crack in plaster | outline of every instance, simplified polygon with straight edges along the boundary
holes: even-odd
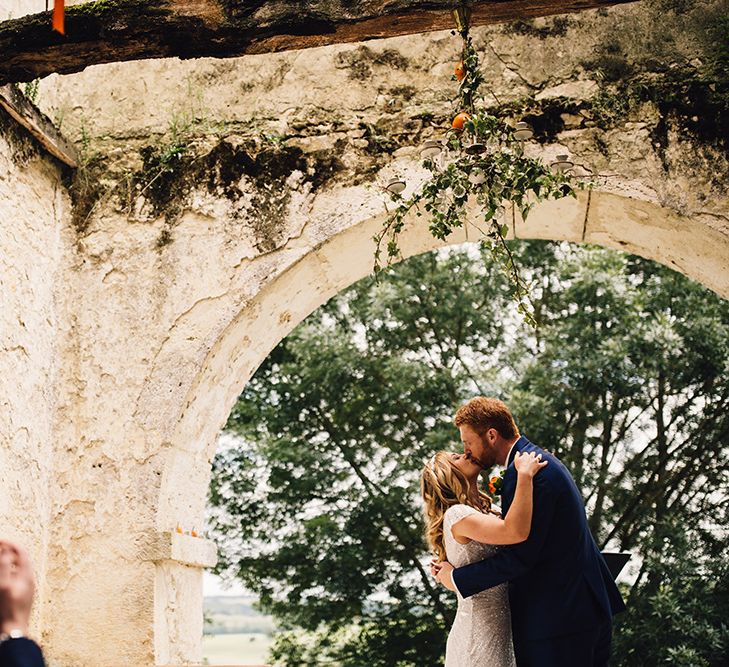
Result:
[[[3,352],[12,353],[22,353],[26,357],[30,356],[27,351],[25,347],[20,345],[17,345],[12,347],[3,347],[2,350]]]
[[[168,342],[169,342],[176,330],[180,325],[181,320],[191,314],[200,304],[210,302],[216,302],[226,297],[230,293],[226,290],[220,294],[201,298],[196,301],[186,310],[177,316],[170,326],[167,334],[157,350],[150,364],[151,371],[148,377],[154,377],[158,367],[158,360],[164,351]],[[135,402],[135,409],[131,419],[136,420],[142,407],[140,404],[142,398],[149,389],[149,382],[144,382]]]
[[[504,66],[508,70],[517,76],[530,90],[534,90],[538,88],[537,86],[531,83],[526,79],[523,76],[516,68],[516,63],[509,63],[499,54],[490,42],[485,43],[494,55]]]
[[[719,219],[724,221],[729,222],[729,216],[722,214],[714,212],[703,210],[699,210],[696,215],[703,215],[708,216]]]
[[[287,250],[292,242],[299,240],[303,237],[305,232],[309,226],[311,221],[311,217],[307,216],[299,230],[288,236],[283,244],[273,249],[259,252],[256,256],[251,258],[246,256],[242,257],[231,269],[235,271],[240,268],[246,261],[251,268],[261,260],[277,253]],[[313,205],[308,208],[310,213]]]

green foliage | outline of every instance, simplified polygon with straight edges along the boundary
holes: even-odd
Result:
[[[138,196],[144,196],[159,204],[162,209],[168,203],[171,197],[171,190],[175,181],[179,176],[177,172],[188,162],[191,155],[191,142],[178,139],[159,145],[151,145],[143,148],[141,154],[144,162],[143,171],[149,176],[149,180],[139,190]]]
[[[465,385],[473,386],[471,363],[478,358],[482,370],[489,367],[488,353],[505,335],[498,311],[504,304],[490,292],[504,281],[488,262],[475,262],[461,253],[438,259],[432,254],[407,263],[389,279],[374,286],[365,281],[331,303],[278,347],[254,376],[230,417],[229,428],[251,445],[222,452],[215,460],[211,496],[218,533],[225,536],[219,566],[237,576],[261,596],[262,609],[297,631],[278,640],[281,655],[288,655],[286,664],[317,664],[295,655],[367,653],[375,665],[394,665],[419,651],[419,665],[439,664],[453,607],[451,597],[433,586],[425,565],[427,560],[417,499],[420,462],[436,449],[455,446],[457,435],[450,424],[451,411]],[[308,631],[312,645],[293,652],[291,642],[298,643],[298,628]],[[478,288],[454,291],[455,276]],[[424,649],[414,628],[420,627],[431,639]],[[468,349],[471,360],[460,354]]]
[[[460,447],[451,419],[456,407],[475,393],[504,397],[527,437],[556,452],[571,469],[586,498],[591,527],[600,544],[634,551],[639,574],[629,594],[629,612],[617,621],[615,665],[722,664],[729,650],[726,622],[727,574],[722,542],[729,526],[729,305],[714,294],[663,267],[609,250],[532,242],[509,245],[534,290],[534,308],[543,325],[535,330],[509,315],[507,279],[480,246],[420,256],[398,265],[377,283],[361,281],[313,315],[276,348],[251,381],[232,412],[227,428],[241,440],[215,457],[210,499],[214,533],[221,549],[220,570],[237,577],[260,597],[262,609],[275,617],[281,629],[272,652],[275,665],[439,665],[453,611],[453,598],[430,585],[417,490],[422,463],[435,449]]]
[[[23,88],[23,92],[28,99],[34,104],[37,104],[39,89],[40,79],[38,78],[32,81],[25,83]]]
[[[512,203],[512,222],[516,209],[525,220],[532,207],[541,201],[575,195],[571,177],[564,173],[552,171],[538,159],[525,157],[522,143],[514,138],[514,129],[505,121],[476,106],[478,89],[485,79],[479,67],[478,56],[470,38],[466,34],[462,58],[465,75],[459,86],[459,111],[468,117],[462,129],[449,131],[442,153],[435,159],[427,159],[422,163],[432,176],[407,200],[397,193],[390,193],[396,206],[375,238],[375,272],[382,267],[382,245],[386,246],[387,264],[400,257],[399,237],[404,228],[406,216],[414,209],[419,217],[427,213],[429,230],[434,238],[444,240],[456,229],[466,225],[466,205],[471,198],[480,208],[479,221],[472,223],[481,233],[494,261],[500,264],[510,281],[512,297],[517,304],[517,309],[527,323],[535,327],[536,323],[529,299],[529,286],[522,277],[505,240],[508,230],[505,204]],[[482,219],[484,228],[478,226]]]
[[[203,610],[203,635],[210,635],[214,624],[213,617],[207,610]]]
[[[713,38],[714,52],[713,62],[712,63],[717,79],[725,83],[729,82],[729,15],[724,15],[719,18],[714,25],[711,36]]]
[[[650,667],[662,665],[681,667],[717,667],[728,664],[729,654],[729,565],[725,556],[725,540],[699,530],[686,531],[680,521],[673,520],[656,527],[654,535],[645,545],[645,570],[650,573],[632,591],[628,612],[618,621],[615,650],[623,667]],[[707,552],[711,557],[701,556]]]
[[[299,631],[284,632],[277,636],[270,657],[274,665],[327,665],[334,664],[340,667],[360,667],[367,664],[376,667],[404,667],[412,665],[435,667],[442,665],[442,653],[444,649],[444,637],[441,619],[431,615],[419,613],[415,614],[404,611],[400,614],[384,613],[376,618],[341,628],[333,632],[328,628],[303,634]]]
[[[72,223],[78,234],[83,234],[87,231],[93,214],[102,201],[108,197],[113,189],[105,170],[106,157],[94,147],[87,129],[85,121],[82,117],[80,148],[79,146],[79,165],[73,174],[69,189],[73,204],[72,213]]]
[[[233,634],[238,635],[271,635],[275,627],[272,618],[261,614],[257,609],[257,601],[255,597],[245,596],[236,597],[225,595],[214,597],[205,597],[203,610],[204,634],[211,635]]]
[[[77,14],[80,15],[84,15],[99,16],[110,10],[117,8],[122,4],[117,0],[96,0],[96,1],[70,7],[66,11],[71,15]],[[132,0],[132,3],[127,2],[126,4],[143,4]]]

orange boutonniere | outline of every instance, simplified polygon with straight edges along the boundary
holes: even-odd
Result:
[[[489,495],[493,497],[497,495],[501,495],[503,482],[503,478],[505,474],[505,470],[502,470],[499,475],[491,477],[488,483],[488,491]]]

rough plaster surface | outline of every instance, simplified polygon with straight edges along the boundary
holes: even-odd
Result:
[[[40,589],[44,587],[46,575],[46,560],[52,500],[49,489],[52,482],[53,440],[52,425],[57,396],[58,350],[58,287],[62,279],[60,237],[65,204],[58,171],[51,161],[40,154],[28,139],[3,118],[0,122],[0,360],[0,535],[24,544],[29,550],[36,567]],[[41,605],[35,605],[34,626],[39,628]]]
[[[231,60],[163,61],[110,65],[42,81],[38,104],[76,140],[87,159],[100,159],[98,202],[77,229],[52,161],[22,154],[0,131],[0,279],[3,291],[0,399],[7,408],[0,418],[2,475],[0,514],[3,530],[31,545],[42,566],[38,623],[53,667],[181,663],[200,659],[201,569],[215,559],[208,542],[174,534],[175,526],[202,528],[210,466],[219,433],[238,394],[268,352],[310,312],[372,269],[372,237],[383,220],[382,184],[394,174],[403,175],[412,189],[424,176],[416,148],[450,114],[453,85],[448,80],[459,46],[448,32],[369,43]],[[568,150],[583,173],[593,172],[596,186],[576,198],[537,206],[526,223],[515,216],[509,222],[516,237],[595,242],[665,262],[729,298],[729,202],[726,197],[727,156],[681,131],[680,123],[668,124],[665,144],[656,146],[657,107],[646,103],[606,130],[577,112],[564,112],[559,129],[528,150],[547,159]],[[578,104],[600,92],[600,78],[588,65],[621,35],[621,57],[638,64],[650,57],[679,62],[691,60],[698,48],[680,16],[664,11],[658,41],[656,3],[641,3],[522,28],[496,27],[475,33],[496,98],[505,103],[526,95]],[[158,211],[150,193],[155,171],[140,175],[144,146],[168,147],[175,142],[189,143],[194,159],[184,168],[195,177],[173,211]],[[240,160],[210,162],[210,172],[232,170],[235,178],[208,188],[206,171],[193,171],[222,145],[226,156],[243,147],[251,155],[268,151],[282,163],[300,149],[302,156],[274,177],[255,178],[241,170]],[[436,244],[422,228],[410,225],[401,245],[406,256],[433,249]],[[395,141],[392,156],[376,149],[372,134]],[[478,230],[471,224],[448,243],[477,240]],[[325,157],[340,160],[330,174]]]

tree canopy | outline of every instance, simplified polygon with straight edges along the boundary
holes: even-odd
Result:
[[[635,582],[624,590],[630,609],[618,619],[615,665],[720,665],[729,656],[729,575],[722,551],[729,519],[729,415],[729,303],[670,270],[638,258],[598,248],[525,241],[512,247],[534,287],[539,329],[523,326],[511,307],[508,284],[485,250],[472,246],[419,256],[392,268],[378,283],[362,280],[313,314],[273,351],[244,390],[226,426],[239,439],[215,458],[210,496],[211,522],[221,550],[220,572],[235,577],[260,596],[261,608],[275,616],[280,628],[271,658],[276,665],[440,665],[454,609],[454,596],[434,586],[428,574],[418,483],[424,459],[439,448],[461,449],[451,417],[460,404],[475,394],[497,395],[507,401],[525,435],[561,456],[584,493],[590,525],[600,545],[634,551]]]

